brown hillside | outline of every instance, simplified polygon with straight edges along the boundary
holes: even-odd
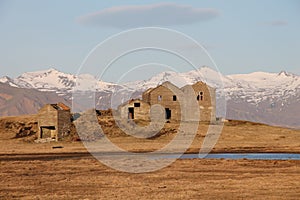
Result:
[[[44,104],[61,102],[68,105],[71,104],[63,98],[58,96],[55,92],[41,92],[35,89],[31,89],[17,88],[11,86],[7,84],[0,83],[0,116],[11,116],[29,114],[33,114],[37,113],[38,109],[42,107]]]
[[[300,153],[300,130],[295,130],[278,127],[274,127],[257,123],[242,121],[230,120],[225,123],[221,134],[218,141],[213,150],[215,152],[293,152]],[[36,151],[38,152],[51,151],[51,145],[55,145],[60,144],[66,147],[63,151],[71,152],[76,151],[86,151],[81,142],[70,143],[66,141],[75,141],[79,139],[74,128],[71,132],[73,133],[65,140],[57,143],[43,144],[36,144],[32,143],[37,130],[36,119],[34,115],[29,116],[7,117],[0,118],[0,152],[4,153],[15,152],[19,153]],[[164,128],[155,136],[147,139],[138,138],[125,134],[116,124],[112,117],[101,115],[98,119],[100,125],[105,134],[113,143],[126,150],[134,152],[147,151],[153,151],[161,148],[168,144],[176,135],[178,126],[176,123],[166,123]],[[199,130],[192,144],[187,152],[198,152],[204,139],[209,125],[204,123],[199,125]],[[147,123],[141,121],[136,122],[141,126],[147,126]],[[24,141],[31,141],[29,142],[24,143]]]

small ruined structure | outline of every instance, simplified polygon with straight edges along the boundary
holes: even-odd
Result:
[[[212,122],[216,120],[216,98],[215,89],[209,86],[203,82],[198,82],[192,85],[187,85],[181,88],[176,87],[176,86],[169,82],[165,82],[155,88],[151,88],[145,91],[142,95],[142,100],[131,100],[128,102],[119,106],[118,110],[122,118],[133,119],[140,119],[149,120],[149,115],[151,106],[158,104],[164,108],[165,118],[166,120],[201,121],[208,121]],[[180,115],[184,112],[183,116]]]
[[[57,141],[61,138],[70,130],[71,122],[71,117],[70,108],[64,104],[62,103],[59,103],[55,104],[47,104],[39,110],[38,115],[38,139],[48,139]]]

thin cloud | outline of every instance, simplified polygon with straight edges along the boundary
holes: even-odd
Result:
[[[288,25],[288,22],[283,20],[274,20],[276,21],[265,22],[264,25],[271,26],[284,26]]]
[[[209,8],[195,8],[191,6],[187,5],[181,5],[173,3],[162,3],[158,4],[146,5],[141,5],[123,6],[107,8],[94,13],[90,13],[79,17],[77,20],[80,24],[86,25],[90,25],[106,27],[125,28],[129,28],[145,26],[162,26],[181,25],[194,23],[198,22],[205,21],[218,17],[220,15],[218,10]]]

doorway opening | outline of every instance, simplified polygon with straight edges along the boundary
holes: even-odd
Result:
[[[169,108],[165,108],[165,118],[167,119],[171,119],[171,110]]]
[[[129,107],[128,110],[128,119],[134,119],[134,107]]]
[[[47,138],[56,139],[56,131],[55,126],[43,126],[41,127],[40,128],[40,138]]]

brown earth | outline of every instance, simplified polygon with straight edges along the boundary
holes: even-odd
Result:
[[[300,130],[296,130],[278,127],[275,127],[257,123],[242,121],[230,120],[224,124],[223,129],[217,143],[213,148],[213,152],[281,152],[300,153]],[[87,152],[81,142],[75,142],[78,138],[77,134],[72,131],[72,134],[63,141],[55,143],[37,144],[32,141],[36,138],[35,132],[37,131],[36,120],[36,116],[30,114],[29,116],[11,117],[0,118],[0,154],[9,153],[39,153],[64,152]],[[156,137],[145,139],[136,138],[125,134],[122,130],[118,128],[113,119],[110,117],[100,116],[99,122],[105,134],[113,143],[126,150],[135,152],[148,151],[154,151],[160,149],[166,145],[177,135],[178,123],[166,123],[164,128],[160,131]],[[201,123],[192,144],[187,152],[198,152],[202,144],[208,128],[208,124]],[[55,145],[65,147],[61,149],[51,149]],[[148,125],[144,122],[136,122],[141,125]]]
[[[222,199],[298,199],[300,191],[300,161],[260,160],[250,160],[198,159],[178,160],[168,167],[151,173],[133,174],[117,171],[105,166],[89,155],[81,142],[63,141],[53,143],[37,144],[32,142],[35,136],[31,134],[18,136],[30,122],[34,130],[34,116],[0,118],[0,199]],[[220,137],[213,151],[218,152],[289,152],[300,153],[300,130],[295,130],[242,121],[230,121],[225,123]],[[166,125],[159,136],[149,139],[139,139],[126,135],[120,130],[116,128],[114,122],[108,117],[104,117],[101,123],[105,133],[111,141],[124,149],[137,152],[142,151],[152,151],[160,148],[167,144],[176,135],[176,126],[170,123]],[[200,124],[199,130],[188,152],[198,152],[208,127],[208,124]]]
[[[208,159],[178,160],[171,165],[163,169],[151,173],[133,174],[116,171],[101,164],[96,159],[84,159],[50,160],[18,161],[0,161],[0,199],[299,199],[300,187],[300,161],[241,160],[222,160]]]

